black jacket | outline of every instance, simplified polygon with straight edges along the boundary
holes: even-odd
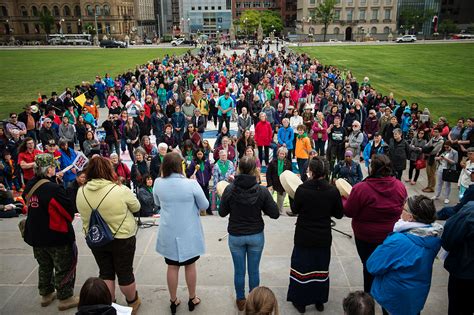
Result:
[[[76,240],[72,223],[74,219],[74,207],[65,190],[62,186],[51,181],[40,186],[32,195],[28,204],[28,216],[26,220],[24,240],[29,245],[35,247],[43,247],[62,246],[70,244]],[[27,185],[23,194],[25,200],[28,193],[40,178],[34,177]]]
[[[266,177],[267,183],[267,187],[272,187],[274,191],[276,191],[281,194],[281,193],[286,192],[281,184],[280,179],[278,175],[278,161],[277,159],[273,159],[270,163],[267,170]],[[292,171],[292,166],[291,162],[287,159],[285,157],[284,162],[284,167],[283,171],[288,170]]]
[[[276,219],[279,217],[279,210],[269,191],[264,187],[258,184],[255,176],[243,174],[235,177],[234,182],[227,187],[222,196],[219,209],[219,216],[224,217],[230,214],[228,229],[229,234],[236,236],[243,235],[250,235],[262,232],[264,228],[264,223],[261,212],[262,211],[271,218]]]
[[[393,138],[390,141],[388,153],[389,156],[391,161],[392,161],[393,169],[397,171],[404,170],[405,170],[406,166],[406,162],[408,158],[409,160],[410,155],[410,151],[408,143],[403,139],[402,138],[400,142],[396,142]]]
[[[150,163],[150,175],[152,176],[153,180],[153,181],[158,177],[160,177],[160,173],[161,161],[160,154],[158,154],[154,157],[153,157]]]
[[[116,315],[117,313],[115,309],[111,305],[107,305],[99,304],[97,305],[89,305],[78,307],[78,312],[77,310],[76,315]]]
[[[196,128],[198,133],[204,133],[206,126],[206,121],[204,116],[201,116],[197,117],[193,115],[191,121],[193,123]],[[198,119],[198,123],[196,125],[196,118]]]
[[[294,213],[299,215],[297,219],[294,240],[294,245],[305,247],[322,247],[331,246],[332,241],[331,228],[331,216],[340,219],[343,217],[343,209],[342,200],[339,191],[325,180],[309,179],[297,188],[291,210]]]

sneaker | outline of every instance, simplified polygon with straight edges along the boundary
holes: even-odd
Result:
[[[53,292],[47,295],[43,296],[42,295],[41,306],[44,307],[45,307],[51,304],[56,298],[56,292]]]
[[[58,309],[59,311],[63,311],[69,309],[77,307],[77,306],[79,302],[79,297],[75,296],[72,296],[68,298],[63,300],[60,300],[59,302]]]
[[[237,307],[240,312],[244,311],[245,309],[246,300],[245,298],[243,299],[237,299],[236,302]]]
[[[141,304],[141,299],[138,295],[138,292],[136,292],[136,296],[135,301],[131,302],[133,303],[128,303],[128,300],[127,303],[128,307],[132,307],[132,315],[136,315]]]
[[[423,191],[422,192],[432,193],[435,191],[433,189],[429,188],[425,188],[421,190]]]
[[[315,306],[317,310],[317,311],[322,312],[324,311],[324,304],[322,303],[316,303]]]
[[[438,196],[435,196],[431,197],[431,200],[437,200],[440,198]]]
[[[449,199],[446,198],[444,201],[444,204],[449,204],[450,200],[449,202]]]

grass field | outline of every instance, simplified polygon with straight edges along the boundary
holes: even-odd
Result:
[[[83,81],[93,81],[96,75],[104,76],[106,72],[115,75],[121,73],[130,68],[134,69],[137,64],[143,64],[153,59],[169,54],[182,54],[188,50],[184,49],[65,49],[51,50],[47,49],[29,50],[0,50],[0,67],[2,71],[0,78],[0,119],[6,118],[11,111],[20,111],[23,106],[38,98],[38,92],[50,96],[52,91],[62,92],[66,86],[72,89]]]
[[[386,96],[389,92],[393,92],[397,100],[406,99],[409,103],[417,102],[420,108],[428,107],[434,117],[446,116],[452,126],[459,117],[465,117],[474,116],[474,90],[472,86],[472,76],[474,72],[474,44],[461,44],[394,45],[374,46],[342,46],[304,47],[294,48],[295,51],[307,53],[311,56],[317,58],[324,64],[336,65],[342,69],[350,69],[360,83],[365,76],[369,77],[372,85]]]

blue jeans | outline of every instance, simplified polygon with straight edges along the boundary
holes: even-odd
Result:
[[[247,258],[249,283],[249,293],[253,289],[259,286],[260,281],[259,272],[259,266],[264,244],[264,234],[262,231],[261,233],[250,235],[237,236],[229,235],[228,240],[229,248],[232,256],[234,267],[234,283],[237,299],[245,299],[245,285],[246,263]]]

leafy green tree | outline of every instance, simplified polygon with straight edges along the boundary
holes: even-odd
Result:
[[[423,25],[426,21],[431,20],[436,13],[434,10],[427,10],[425,11],[421,9],[404,9],[400,15],[400,24],[404,30],[410,30],[413,26],[414,30],[418,30],[422,29]]]
[[[438,31],[440,34],[444,34],[445,38],[448,34],[456,33],[459,31],[457,26],[453,21],[449,19],[444,19],[446,20],[442,20],[440,24],[439,23]]]
[[[273,11],[267,10],[245,10],[236,24],[234,21],[234,25],[238,24],[241,30],[246,34],[254,34],[257,30],[260,22],[263,28],[264,34],[268,34],[274,30],[277,34],[283,30],[283,24],[280,15]]]
[[[331,24],[334,19],[335,15],[335,11],[334,9],[336,2],[336,0],[325,0],[315,8],[315,15],[316,21],[322,23],[324,26],[323,41],[326,41],[327,29],[328,25]]]
[[[52,33],[51,32],[52,27],[54,24],[55,23],[54,18],[49,11],[44,12],[43,10],[40,14],[40,20],[42,27],[48,35]]]
[[[94,25],[92,23],[88,23],[85,25],[85,29],[88,34],[95,35],[96,33],[96,31]]]

